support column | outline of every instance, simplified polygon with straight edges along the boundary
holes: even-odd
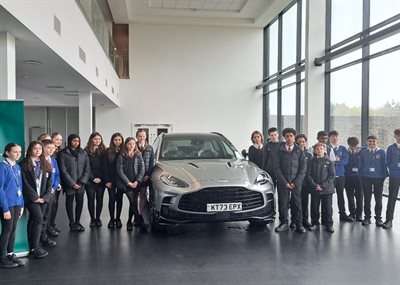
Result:
[[[92,100],[92,92],[79,92],[79,135],[81,138],[81,146],[84,146],[92,132],[92,128],[93,124],[92,119],[92,111],[93,107]]]
[[[16,62],[15,41],[15,37],[7,32],[0,32],[0,100],[16,100]]]
[[[324,130],[325,126],[324,122],[325,116],[325,104],[330,104],[330,102],[325,102],[325,70],[324,66],[314,66],[314,60],[316,57],[320,57],[324,55],[325,47],[325,21],[326,1],[305,1],[306,5],[306,20],[305,43],[305,105],[304,126],[304,130],[312,144],[314,142],[318,131]]]

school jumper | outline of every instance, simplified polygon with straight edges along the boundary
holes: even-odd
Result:
[[[363,203],[363,193],[359,173],[358,164],[359,166],[360,153],[361,149],[357,148],[356,150],[352,150],[348,149],[349,157],[348,163],[345,167],[345,187],[348,200],[350,216],[357,221],[362,221]]]

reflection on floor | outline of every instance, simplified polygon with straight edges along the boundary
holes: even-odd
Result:
[[[364,228],[360,223],[338,223],[338,214],[334,214],[336,233],[332,234],[323,231],[300,234],[291,231],[278,234],[273,231],[278,222],[261,229],[251,229],[247,222],[212,224],[199,224],[174,227],[168,233],[158,234],[143,233],[137,230],[128,233],[125,226],[119,230],[109,230],[106,226],[108,221],[107,200],[102,217],[104,225],[101,229],[92,229],[87,226],[89,221],[86,207],[84,211],[83,224],[87,227],[84,233],[69,233],[63,203],[59,212],[58,222],[62,229],[55,248],[49,249],[49,256],[42,260],[26,260],[27,264],[24,268],[0,271],[0,284],[147,284],[175,284],[247,284],[375,284],[400,284],[400,218],[398,209],[393,228],[389,230],[378,228],[373,224]],[[124,217],[126,217],[127,202],[124,203]],[[384,205],[388,201],[384,197]]]

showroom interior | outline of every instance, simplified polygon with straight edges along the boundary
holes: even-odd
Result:
[[[162,132],[174,133],[187,132],[193,133],[218,132],[227,137],[239,152],[252,144],[250,137],[254,129],[266,134],[269,127],[292,128],[307,135],[309,147],[315,143],[318,130],[338,130],[343,145],[349,136],[357,136],[364,146],[369,135],[377,136],[380,147],[385,148],[394,143],[393,130],[400,127],[400,84],[396,70],[400,63],[400,1],[396,0],[73,0],[19,1],[0,0],[0,101],[23,101],[24,125],[24,148],[41,133],[60,132],[65,139],[72,133],[78,133],[85,144],[93,131],[101,133],[107,146],[113,133],[120,132],[126,137],[135,136],[137,129],[147,129],[150,143]],[[244,222],[181,225],[163,234],[117,231],[111,231],[105,227],[76,234],[69,233],[63,201],[58,218],[61,229],[56,248],[49,249],[49,257],[43,260],[29,261],[23,269],[0,272],[0,284],[51,284],[119,284],[127,282],[151,284],[389,284],[400,284],[400,274],[395,266],[400,262],[399,219],[395,217],[393,229],[385,231],[372,225],[366,228],[357,223],[340,223],[334,201],[335,234],[329,235],[324,232],[299,235],[292,231],[282,234],[275,233],[271,225],[256,230]],[[89,218],[84,206],[83,221]],[[127,214],[128,210],[126,201],[122,213]],[[383,197],[384,211],[387,200]]]

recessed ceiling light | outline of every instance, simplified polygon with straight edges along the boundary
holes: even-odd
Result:
[[[40,61],[34,60],[25,60],[24,63],[34,65],[41,65],[42,63]]]
[[[44,87],[47,87],[45,88],[54,89],[62,89],[66,87],[59,85],[48,85]]]

